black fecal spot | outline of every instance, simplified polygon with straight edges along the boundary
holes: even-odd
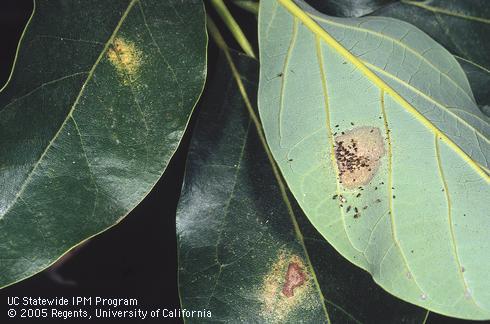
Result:
[[[380,163],[380,159],[385,153],[383,140],[379,129],[377,128],[362,126],[345,132],[341,132],[342,135],[336,136],[335,141],[335,155],[341,181],[346,188],[354,188],[356,184],[368,184],[376,172]]]

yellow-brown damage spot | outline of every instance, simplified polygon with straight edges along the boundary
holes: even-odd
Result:
[[[379,129],[375,127],[368,127],[364,126],[355,128],[335,137],[335,155],[339,172],[340,182],[345,188],[352,189],[369,183],[378,169],[380,164],[380,159],[385,153],[383,138]]]
[[[286,251],[280,251],[276,260],[272,265],[269,272],[264,278],[262,286],[260,290],[260,299],[262,303],[262,315],[269,323],[282,323],[287,319],[291,312],[301,306],[302,310],[318,307],[319,302],[315,292],[312,288],[313,284],[308,272],[308,270],[303,261],[299,256]]]
[[[142,61],[142,56],[140,51],[133,42],[124,39],[120,37],[116,37],[109,48],[107,54],[108,58],[111,63],[116,69],[119,76],[123,79],[125,84],[128,84],[136,80],[139,72]]]

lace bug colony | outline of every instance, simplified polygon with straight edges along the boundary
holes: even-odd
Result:
[[[379,128],[368,126],[353,127],[352,129],[341,131],[340,125],[334,125],[335,132],[333,133],[334,139],[334,151],[338,172],[338,181],[344,188],[352,190],[359,189],[357,193],[353,192],[353,198],[360,203],[364,200],[361,193],[365,188],[362,186],[369,184],[378,170],[381,162],[381,158],[385,155],[384,139]],[[349,204],[344,211],[348,214],[352,209],[354,212],[353,218],[357,219],[361,217],[361,211],[368,209],[369,206],[364,204],[356,206]],[[340,208],[344,208],[347,199],[340,194],[336,194],[332,196],[333,201],[338,199]],[[381,199],[376,199],[375,203],[380,203]],[[351,127],[355,125],[354,122],[350,122]],[[375,185],[374,190],[379,189]]]
[[[339,172],[340,181],[346,189],[353,189],[359,186],[369,183],[378,169],[381,157],[385,154],[384,143],[379,128],[362,126],[346,131],[335,137],[335,156]]]

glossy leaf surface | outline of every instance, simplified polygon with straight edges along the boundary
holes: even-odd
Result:
[[[420,28],[430,36],[436,40],[453,54],[475,63],[487,69],[490,69],[490,58],[487,54],[490,50],[490,43],[487,41],[490,30],[490,8],[487,1],[483,0],[473,0],[469,1],[449,0],[409,1],[405,0],[381,8],[373,13],[373,15],[387,16],[400,19],[408,22]]]
[[[180,142],[191,112],[204,84],[207,37],[204,26],[204,10],[201,1],[62,1],[36,1],[33,14],[23,35],[12,74],[0,97],[0,287],[28,277],[47,267],[69,249],[83,240],[115,224],[143,199],[157,181]]]
[[[369,275],[344,259],[323,240],[295,204],[289,208],[291,201],[282,191],[246,106],[226,60],[222,55],[217,64],[219,70],[212,80],[200,106],[200,113],[190,147],[183,190],[177,216],[177,228],[179,244],[179,283],[182,306],[188,309],[209,309],[213,316],[208,319],[188,319],[188,322],[263,323],[326,323],[329,318],[332,323],[377,323],[384,322],[422,323],[427,311],[394,298],[373,283]],[[232,58],[252,104],[257,90],[257,62],[247,57],[234,54]],[[289,264],[298,264],[307,280],[290,292],[284,291]],[[308,265],[306,253],[310,255],[312,266]]]
[[[327,315],[303,250],[292,225],[287,207],[283,202],[271,168],[237,86],[224,57],[217,63],[220,68],[200,104],[202,108],[193,134],[184,181],[184,185],[177,212],[177,231],[179,255],[179,288],[183,307],[187,308],[212,310],[212,319],[194,319],[195,323],[214,322],[278,323],[283,322],[322,323],[327,321]],[[241,58],[238,69],[249,72],[242,79],[246,90],[252,101],[253,89],[257,89],[257,62]],[[292,296],[282,295],[283,284],[289,264],[298,264],[297,278],[302,284],[291,291]]]
[[[465,73],[451,54],[421,31],[406,23],[389,18],[373,17],[353,19],[328,17],[318,13],[301,1],[266,0],[261,2],[259,29],[261,69],[259,91],[259,110],[269,146],[291,190],[309,219],[324,237],[347,259],[371,273],[378,284],[400,298],[434,311],[456,317],[479,319],[490,319],[490,278],[487,270],[490,266],[490,221],[488,217],[489,179],[487,173],[490,149],[488,120],[477,107]]]
[[[398,2],[397,0],[327,0],[307,0],[306,2],[319,11],[329,15],[335,16],[346,17],[357,17],[369,14],[379,8],[387,5],[391,3]]]
[[[476,101],[480,108],[487,117],[490,117],[490,110],[487,108],[490,107],[490,70],[488,70],[479,65],[477,65],[470,61],[461,58],[457,58],[461,66],[464,70],[467,76],[474,95]]]

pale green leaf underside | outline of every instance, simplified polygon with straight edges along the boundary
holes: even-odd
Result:
[[[490,319],[490,253],[488,205],[489,192],[488,177],[479,166],[488,168],[490,149],[488,120],[477,107],[463,70],[446,50],[412,25],[388,18],[339,19],[323,16],[303,3],[297,2],[324,30],[387,84],[384,89],[355,64],[313,31],[293,12],[274,0],[262,1],[259,22],[261,70],[259,92],[259,110],[268,142],[289,186],[310,220],[329,242],[349,260],[370,272],[381,286],[396,296],[436,312],[458,317],[478,319]],[[374,177],[363,189],[346,189],[339,181],[334,149],[334,135],[359,126],[376,127],[382,132],[386,152]],[[407,104],[422,114],[422,118],[407,110]],[[347,200],[342,204],[332,196],[340,194]],[[405,99],[405,104],[391,94],[393,90]],[[360,217],[353,218],[355,206],[360,210]]]

